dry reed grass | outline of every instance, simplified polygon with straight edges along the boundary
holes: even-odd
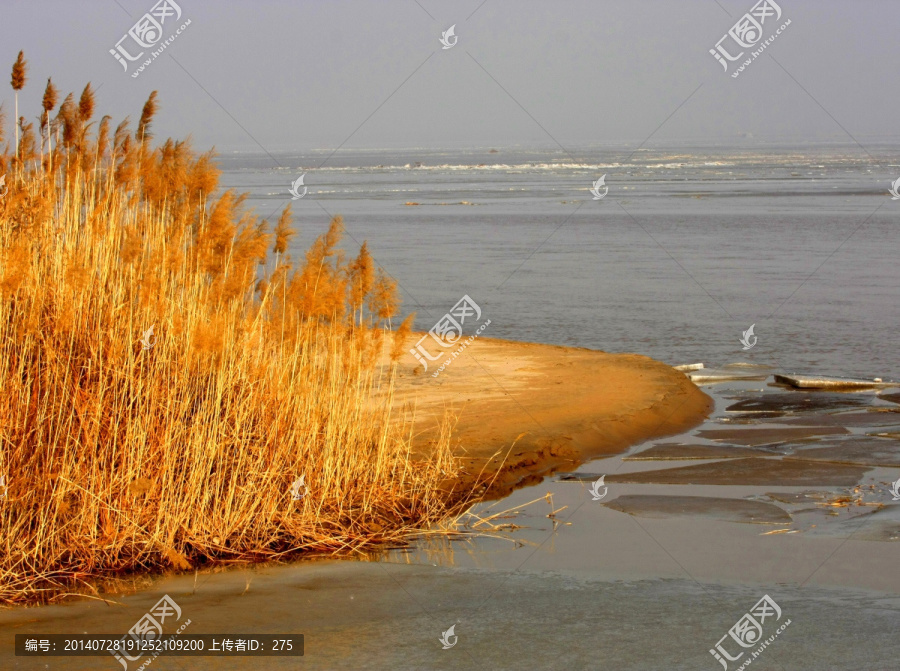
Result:
[[[351,260],[338,248],[343,224],[337,217],[297,265],[287,253],[292,230],[289,208],[273,230],[243,207],[244,197],[230,191],[218,194],[218,174],[211,153],[196,155],[186,141],[168,140],[153,149],[150,128],[157,105],[154,91],[134,133],[126,120],[111,132],[109,116],[94,122],[94,96],[89,84],[77,103],[71,93],[52,117],[58,93],[48,79],[40,119],[40,136],[21,118],[16,151],[0,154],[0,174],[6,174],[8,191],[0,201],[0,421],[0,476],[5,476],[7,497],[0,499],[0,603],[42,602],[84,580],[169,568],[186,569],[220,562],[268,560],[304,551],[344,553],[404,539],[459,510],[437,486],[458,473],[446,430],[429,458],[414,458],[408,419],[392,415],[390,394],[374,395],[375,388],[391,390],[391,373],[376,366],[398,304],[394,282],[376,270],[366,246]],[[306,486],[299,501],[292,498],[291,486],[302,474]],[[24,84],[25,63],[18,61],[12,82]]]

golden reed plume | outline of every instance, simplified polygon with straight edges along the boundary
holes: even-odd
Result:
[[[39,144],[31,124],[17,118],[16,155],[0,154],[7,189],[0,201],[0,417],[0,473],[6,486],[0,504],[0,602],[40,601],[88,577],[168,567],[186,569],[218,560],[261,560],[301,552],[354,552],[373,543],[401,541],[456,510],[436,486],[456,470],[445,431],[428,457],[413,457],[408,418],[391,415],[391,369],[379,366],[387,326],[399,310],[395,283],[376,267],[366,245],[349,261],[339,247],[344,226],[338,216],[298,262],[288,253],[293,231],[289,206],[273,230],[244,207],[246,195],[220,190],[212,153],[196,154],[187,142],[168,140],[153,148],[150,127],[159,105],[153,91],[132,134],[127,118],[112,132],[108,115],[94,123],[95,95],[88,84],[77,102],[70,93],[56,109],[58,93],[49,79],[42,102]],[[11,79],[16,93],[25,85],[25,60],[20,53]],[[303,476],[307,490],[299,500],[291,495],[291,484]],[[412,324],[408,318],[399,329],[404,337]],[[395,358],[403,340],[393,338]]]

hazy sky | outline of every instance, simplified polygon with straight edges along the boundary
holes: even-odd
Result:
[[[20,48],[29,60],[29,80],[20,97],[20,114],[35,118],[48,75],[63,92],[80,91],[89,79],[98,89],[98,113],[136,120],[150,91],[158,88],[162,108],[154,127],[157,137],[193,135],[196,148],[273,151],[344,147],[411,147],[533,145],[639,144],[652,135],[651,144],[699,140],[733,142],[750,132],[755,141],[850,140],[841,126],[864,144],[897,139],[900,90],[895,81],[900,45],[896,31],[900,6],[888,0],[778,0],[784,15],[765,24],[765,35],[789,18],[792,24],[736,79],[726,74],[708,51],[753,4],[753,0],[561,0],[553,2],[525,0],[251,1],[177,0],[183,17],[164,21],[164,36],[189,19],[192,23],[135,79],[108,52],[155,3],[151,0],[4,0],[0,26],[0,61],[4,70],[1,100],[10,122],[14,112],[8,72]],[[453,23],[459,40],[452,49],[442,49],[438,38]]]

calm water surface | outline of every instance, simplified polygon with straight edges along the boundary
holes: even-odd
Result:
[[[900,201],[892,201],[887,189],[900,174],[900,154],[895,147],[879,147],[869,157],[856,146],[787,148],[688,148],[631,152],[612,149],[587,149],[578,151],[509,149],[435,152],[422,150],[222,156],[225,185],[252,194],[248,202],[262,216],[273,216],[290,201],[301,233],[293,242],[296,255],[325,230],[330,214],[343,214],[351,251],[367,239],[376,259],[401,285],[405,312],[417,310],[417,328],[426,330],[465,293],[478,302],[492,321],[488,336],[647,354],[668,363],[703,361],[708,365],[744,360],[794,371],[900,378],[895,344],[900,323]],[[288,186],[305,172],[306,197],[291,201]],[[608,196],[593,201],[590,184],[605,173]],[[745,352],[738,339],[754,323],[758,346]]]

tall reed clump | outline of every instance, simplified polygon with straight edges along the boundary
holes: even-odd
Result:
[[[219,560],[261,560],[303,551],[351,552],[373,543],[398,541],[456,511],[436,486],[457,472],[446,433],[429,458],[414,457],[407,418],[391,415],[390,393],[377,395],[374,387],[391,390],[390,373],[379,366],[386,325],[398,310],[394,283],[377,270],[365,245],[354,260],[338,249],[343,227],[339,217],[296,264],[287,252],[292,231],[289,207],[273,229],[244,209],[244,195],[218,191],[218,173],[210,153],[196,155],[185,140],[151,145],[156,93],[151,95],[133,132],[127,119],[114,128],[108,115],[96,121],[90,84],[77,100],[71,93],[56,109],[57,94],[49,80],[39,119],[40,138],[22,118],[16,154],[7,147],[0,159],[8,190],[0,201],[0,486],[0,592],[0,602],[44,600],[75,580],[136,570],[195,567]]]

